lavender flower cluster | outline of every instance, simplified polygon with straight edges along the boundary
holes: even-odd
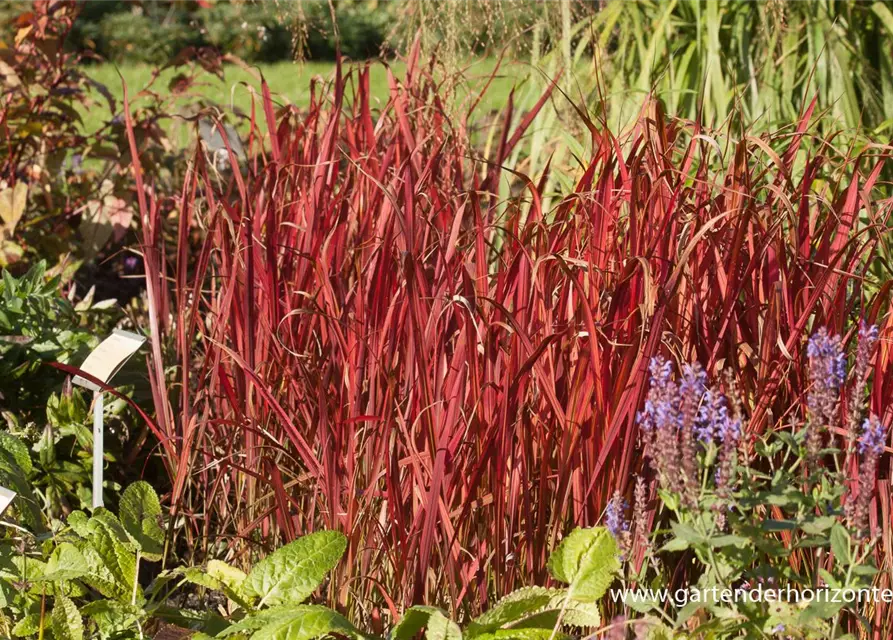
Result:
[[[828,426],[834,421],[841,389],[846,376],[846,361],[840,336],[830,336],[823,326],[808,340],[807,351],[810,387],[807,399],[808,416],[807,429],[807,454],[810,462],[814,463],[819,457],[823,442],[823,435]]]
[[[719,462],[715,479],[717,494],[729,496],[733,479],[734,457],[742,433],[741,418],[731,416],[726,400],[721,392],[708,386],[706,373],[698,363],[684,365],[679,383],[675,380],[671,363],[662,357],[654,357],[650,363],[650,387],[644,408],[638,417],[647,455],[664,488],[681,494],[683,503],[687,508],[696,508],[698,499],[699,479],[698,451],[715,442],[719,448]]]
[[[631,534],[628,520],[626,518],[625,513],[628,507],[628,503],[624,500],[619,491],[616,491],[606,507],[604,522],[605,526],[615,539],[624,555],[628,552],[631,544]]]
[[[742,435],[742,411],[733,378],[724,383],[732,405],[719,389],[708,384],[706,373],[698,363],[683,365],[677,381],[671,361],[659,356],[649,362],[650,386],[643,409],[637,417],[646,456],[662,488],[680,496],[682,507],[697,509],[700,492],[700,452],[715,447],[717,456],[713,480],[715,493],[719,500],[714,507],[721,528],[735,482],[735,461]],[[874,414],[863,421],[866,381],[872,355],[879,337],[878,327],[862,323],[851,378],[847,420],[848,460],[858,454],[858,474],[845,504],[847,519],[858,536],[867,530],[870,504],[879,462],[888,436],[885,428]],[[807,351],[810,387],[807,395],[806,454],[809,468],[815,468],[820,459],[825,431],[836,422],[840,397],[847,379],[847,359],[841,338],[821,328],[808,340]],[[616,493],[606,512],[606,525],[620,542],[625,543],[630,539],[629,526],[623,515],[628,506]],[[641,481],[636,488],[636,535],[645,527],[644,508],[645,486]]]
[[[859,435],[859,425],[865,410],[865,391],[870,360],[879,336],[879,331],[877,325],[868,325],[862,321],[859,331],[855,362],[851,374],[853,384],[849,398],[847,422],[847,460],[853,455],[856,441]]]
[[[853,468],[850,462],[854,455],[859,455],[857,475],[852,482],[852,488],[845,507],[847,519],[857,536],[864,536],[868,529],[870,504],[876,478],[878,463],[887,438],[886,430],[876,415],[871,415],[860,424],[865,407],[865,389],[870,360],[879,337],[878,327],[862,323],[859,330],[855,361],[851,374],[852,382],[847,419],[847,452],[845,468],[848,472]],[[807,346],[807,354],[809,361],[810,389],[807,399],[808,420],[807,425],[807,455],[814,464],[820,455],[824,432],[837,418],[838,402],[846,377],[846,358],[840,336],[830,336],[825,328],[820,328],[810,339]]]

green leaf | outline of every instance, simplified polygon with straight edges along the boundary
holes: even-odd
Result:
[[[708,539],[705,535],[701,534],[690,525],[680,522],[673,522],[671,526],[673,532],[677,538],[684,541],[690,545],[698,545],[706,543]]]
[[[108,598],[124,598],[127,594],[126,586],[121,584],[119,580],[111,571],[98,551],[90,543],[86,543],[81,546],[82,554],[86,560],[90,570],[88,574],[83,577],[83,581]]]
[[[495,606],[477,618],[469,625],[466,635],[471,638],[484,633],[488,633],[532,614],[539,612],[551,602],[556,593],[561,594],[565,592],[541,587],[530,587],[517,590],[501,599]]]
[[[29,613],[21,618],[12,629],[11,632],[14,637],[21,637],[32,636],[38,633],[40,625],[40,615],[36,613]]]
[[[82,538],[87,538],[91,535],[91,530],[88,525],[89,519],[87,515],[82,511],[77,510],[72,512],[67,519],[67,523],[70,528]]]
[[[644,614],[649,612],[658,607],[658,602],[655,600],[647,600],[643,598],[638,598],[633,597],[624,600],[624,604],[634,611]]]
[[[568,597],[584,602],[593,602],[602,597],[614,578],[620,567],[617,544],[610,532],[602,526],[588,529],[576,529],[563,539],[548,561],[548,569],[554,578],[569,585]]]
[[[732,534],[711,537],[709,540],[710,545],[715,548],[720,548],[733,545],[740,547],[750,546],[751,542],[749,538],[743,536]]]
[[[80,548],[90,568],[90,573],[82,579],[107,597],[121,598],[129,602],[132,596],[132,590],[135,579],[136,560],[131,539],[121,524],[111,512],[103,508],[98,508],[84,526],[89,534],[86,542]]]
[[[94,622],[103,637],[115,637],[133,628],[143,612],[139,608],[126,603],[119,602],[112,600],[96,600],[85,605],[81,609],[81,613]]]
[[[660,552],[676,552],[683,551],[689,548],[689,544],[685,539],[675,537],[671,539],[660,548]]]
[[[346,549],[347,539],[342,533],[331,531],[322,531],[305,536],[279,549],[256,565],[242,584],[242,593],[249,598],[260,597],[259,605],[298,604],[311,595],[322,582],[326,575],[338,562]]]
[[[27,446],[22,440],[4,431],[0,431],[0,450],[7,454],[26,475],[31,473],[33,468],[31,458]]]
[[[211,576],[201,569],[197,567],[188,567],[179,570],[175,570],[175,573],[180,572],[187,581],[192,584],[214,590],[222,591],[224,586],[222,582]]]
[[[767,519],[762,521],[761,526],[762,530],[767,531],[782,531],[793,530],[797,528],[797,523],[792,520],[783,520]]]
[[[188,567],[184,569],[177,569],[174,573],[180,574],[189,582],[196,585],[224,593],[231,600],[244,609],[250,609],[250,604],[239,594],[239,587],[245,579],[245,574],[235,568],[219,560],[210,560],[207,569],[203,570],[196,567]]]
[[[835,616],[843,608],[844,604],[843,600],[835,603],[825,598],[811,601],[807,607],[802,611],[799,617],[799,622],[804,623],[818,619],[826,620]]]
[[[250,632],[252,640],[307,640],[334,633],[351,637],[362,637],[348,620],[333,610],[318,605],[289,605],[267,609],[251,615],[220,633],[217,637],[226,637],[241,633]]]
[[[811,518],[801,523],[799,528],[809,535],[819,535],[833,526],[836,520],[833,516],[823,516]]]
[[[121,496],[119,512],[122,524],[128,533],[138,546],[143,556],[150,560],[160,560],[163,552],[164,538],[164,532],[159,523],[163,514],[158,497],[153,488],[147,482],[139,481],[128,486]]]
[[[678,495],[672,492],[659,488],[657,492],[662,501],[668,509],[674,512],[678,512],[680,504]]]
[[[231,589],[238,590],[247,577],[244,572],[220,560],[212,559],[207,564],[207,568],[206,573]]]
[[[444,612],[437,608],[428,606],[413,606],[405,611],[400,621],[393,629],[391,633],[391,640],[412,640],[422,629],[426,628],[425,636],[426,640],[461,640],[462,634],[458,625],[447,617]]]
[[[601,615],[596,602],[582,602],[578,600],[568,599],[566,590],[554,590],[555,593],[549,603],[542,612],[532,615],[510,626],[511,629],[547,629],[551,631],[558,625],[582,628],[587,627],[597,627],[601,625]]]
[[[500,629],[478,636],[479,640],[551,640],[554,635],[554,640],[567,640],[571,636],[558,632],[556,633],[553,629],[537,628],[511,628],[509,629]]]
[[[52,552],[47,562],[45,573],[41,578],[41,582],[53,582],[78,579],[89,573],[89,566],[81,551],[74,545],[68,542],[62,542]]]
[[[83,640],[84,628],[82,619],[78,610],[74,603],[66,597],[62,596],[56,596],[55,603],[51,616],[51,625],[55,640]]]
[[[846,566],[851,563],[850,552],[850,537],[843,525],[837,523],[831,528],[830,539],[831,548],[837,561]]]
[[[31,458],[26,445],[19,439],[4,431],[0,431],[0,484],[8,487],[18,494],[14,500],[13,504],[23,524],[36,533],[42,533],[45,529],[43,516],[40,509],[38,501],[35,497],[29,477],[33,469]],[[2,352],[0,352],[0,362],[2,362]]]
[[[321,607],[306,611],[292,609],[288,615],[256,631],[252,636],[252,640],[310,640],[333,633],[354,638],[359,634],[350,622],[336,612],[326,608]]]
[[[880,572],[876,567],[869,564],[862,564],[860,565],[856,564],[851,569],[853,575],[859,576],[872,577],[878,574]]]

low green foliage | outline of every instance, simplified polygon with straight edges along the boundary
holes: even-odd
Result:
[[[165,624],[192,631],[194,639],[227,638],[235,640],[308,640],[333,634],[354,639],[372,638],[334,610],[305,602],[320,588],[345,551],[348,542],[343,534],[325,530],[301,537],[261,560],[247,573],[216,559],[203,566],[158,570],[158,564],[165,552],[166,523],[156,492],[145,482],[132,483],[121,495],[119,516],[104,508],[72,512],[64,527],[56,521],[48,534],[34,516],[27,484],[10,482],[24,493],[16,500],[12,512],[25,527],[14,527],[0,543],[0,634],[22,638],[50,638],[60,640],[144,638]],[[567,588],[532,587],[518,590],[499,601],[491,610],[469,623],[465,631],[442,610],[429,606],[409,607],[390,634],[391,640],[411,640],[423,632],[427,640],[495,639],[500,638],[538,639],[565,638],[564,629],[599,627],[602,618],[597,603],[619,570],[618,548],[612,536],[603,528],[574,530],[561,544],[548,565],[553,577]],[[23,474],[29,459],[20,442],[10,437],[0,440],[1,461],[20,459],[21,464],[1,478],[4,484]],[[219,594],[215,608],[198,609],[175,605],[177,590]]]
[[[46,362],[78,363],[98,342],[97,334],[118,318],[116,300],[94,301],[92,292],[77,304],[61,294],[62,274],[48,275],[45,261],[41,261],[18,279],[4,269],[0,283],[0,396],[7,411],[3,415],[8,419],[23,424],[37,419],[49,402],[49,412],[62,421],[73,409],[49,401],[53,391],[59,389],[63,375],[51,375]]]

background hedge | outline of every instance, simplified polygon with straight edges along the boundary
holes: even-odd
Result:
[[[211,46],[250,62],[271,62],[293,59],[298,52],[311,59],[330,60],[335,56],[335,33],[328,4],[319,2],[262,2],[254,3],[220,2],[206,7],[193,2],[133,2],[114,0],[107,2],[86,2],[76,23],[72,41],[74,46],[93,51],[104,59],[117,63],[136,62],[163,64],[182,49],[191,46]],[[377,56],[383,50],[392,22],[394,7],[389,4],[375,6],[366,2],[341,2],[336,5],[335,13],[344,54],[354,60]]]

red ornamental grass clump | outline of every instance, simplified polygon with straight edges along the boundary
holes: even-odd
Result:
[[[196,554],[220,553],[219,538],[242,537],[230,553],[253,553],[321,527],[344,531],[349,549],[330,586],[330,599],[371,619],[411,602],[441,603],[455,611],[480,611],[494,595],[546,580],[546,556],[570,526],[596,524],[615,490],[631,497],[635,473],[644,467],[635,418],[646,391],[649,360],[659,353],[704,364],[709,375],[730,368],[746,400],[752,429],[771,429],[804,394],[808,379],[804,340],[815,325],[841,332],[862,312],[889,337],[889,283],[862,279],[890,215],[886,201],[876,201],[883,158],[878,150],[834,164],[809,150],[823,148],[806,137],[813,108],[786,134],[734,141],[666,117],[655,104],[647,106],[635,127],[621,138],[576,111],[592,142],[576,186],[554,210],[541,210],[544,176],[527,176],[501,165],[533,125],[548,96],[520,118],[508,106],[495,156],[477,160],[461,118],[452,118],[429,73],[412,57],[404,80],[391,79],[390,99],[376,108],[370,99],[368,69],[357,69],[315,90],[309,109],[276,108],[266,89],[250,129],[248,169],[223,183],[199,156],[175,205],[179,218],[175,248],[165,244],[163,205],[147,195],[142,206],[152,341],[150,364],[161,453],[171,477],[170,506],[188,522],[182,534]],[[874,383],[868,408],[888,422],[893,375],[889,346],[882,345],[871,365]],[[519,187],[507,202],[495,197],[500,180]],[[880,499],[890,501],[885,479]]]

